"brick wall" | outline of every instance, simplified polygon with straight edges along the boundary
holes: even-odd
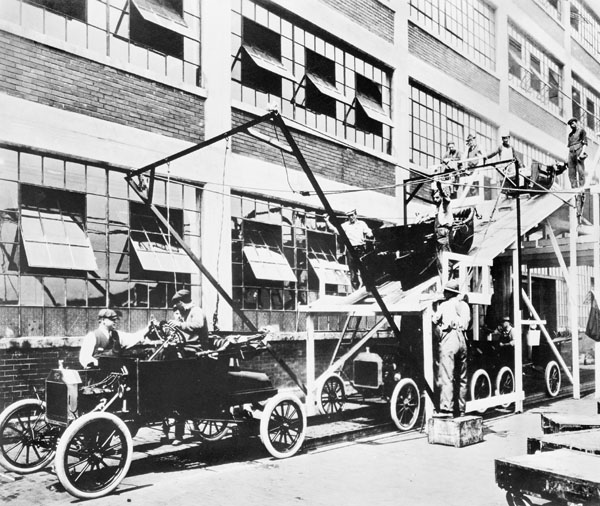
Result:
[[[566,147],[567,130],[564,122],[544,109],[544,108],[526,97],[514,89],[510,89],[509,100],[509,108],[510,112],[521,118],[531,124],[543,130],[554,137],[564,142]]]
[[[472,63],[466,58],[449,47],[414,24],[409,23],[409,52],[414,55],[464,84],[472,88],[482,95],[496,102],[499,102],[499,80],[494,77],[478,66]],[[439,88],[443,94],[443,84]]]
[[[198,142],[203,139],[204,127],[203,99],[191,94],[67,53],[43,45],[5,32],[0,32],[0,92],[55,107],[193,142]]]
[[[318,137],[309,135],[302,132],[294,131],[293,136],[309,166],[316,173],[334,181],[365,188],[395,184],[395,173],[393,164],[389,163],[370,155],[364,154]],[[283,170],[282,152],[278,149],[245,134],[233,136],[232,148],[234,152],[257,158],[281,165]],[[233,110],[232,115],[232,122],[234,127],[255,118],[249,114]],[[300,166],[293,155],[283,153],[287,169],[301,170]],[[272,125],[264,123],[254,128],[275,139],[275,134]],[[394,195],[394,188],[389,188],[380,191],[388,195]],[[279,137],[283,144],[288,145],[280,132]]]
[[[328,5],[355,21],[360,20],[361,25],[385,40],[393,43],[394,37],[394,11],[387,7],[377,0],[320,0],[324,3]]]

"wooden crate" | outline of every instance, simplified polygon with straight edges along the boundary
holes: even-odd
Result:
[[[583,415],[559,413],[541,413],[541,426],[544,434],[551,434],[563,432],[584,430],[596,428],[600,428],[600,416],[594,415]]]
[[[462,447],[483,441],[483,428],[482,417],[478,416],[464,416],[455,418],[431,418],[428,422],[428,442],[431,444],[440,444],[458,447]]]
[[[529,495],[552,501],[558,501],[582,502],[595,505],[600,503],[600,479],[598,472],[600,465],[600,457],[593,455],[565,449],[495,460],[495,476],[497,485],[506,490],[518,498]]]

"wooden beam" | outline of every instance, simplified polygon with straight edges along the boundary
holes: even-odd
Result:
[[[569,231],[570,247],[570,280],[568,294],[569,292],[569,325],[571,333],[572,351],[573,399],[580,399],[580,382],[579,359],[579,339],[578,306],[577,302],[578,294],[577,250],[577,238],[578,234],[577,230],[578,224],[578,220],[575,206],[571,206],[569,209],[570,233]]]
[[[523,394],[523,385],[522,342],[522,332],[520,298],[518,296],[520,284],[519,279],[521,275],[517,248],[513,249],[513,266],[512,264],[513,274],[513,300],[514,328],[516,334],[514,344],[515,385],[515,392]],[[515,403],[515,412],[523,412],[523,401],[518,399]]]
[[[594,295],[596,298],[596,302],[599,303],[598,294],[600,291],[600,194],[596,192],[591,192],[592,200],[592,211],[593,215],[592,219],[596,232],[595,234],[593,261],[594,291]],[[595,367],[595,397],[600,403],[600,343],[596,343],[594,351]]]
[[[311,416],[317,413],[315,393],[315,349],[314,326],[314,316],[308,313],[306,320],[306,403],[305,401],[307,416]]]
[[[428,384],[432,385],[436,384],[434,376],[434,354],[438,350],[434,350],[433,339],[432,321],[433,311],[430,305],[422,312],[423,345],[423,374],[425,379]],[[433,415],[434,405],[429,396],[425,396],[425,418],[426,420]]]
[[[569,380],[573,385],[573,377],[565,362],[553,341],[546,328],[539,316],[533,305],[523,289],[522,294],[523,299],[528,307],[534,318],[538,323],[542,332],[555,356],[555,357],[563,369],[563,371]]]

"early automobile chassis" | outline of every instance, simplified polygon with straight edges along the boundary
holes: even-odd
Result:
[[[113,491],[127,474],[132,459],[133,447],[132,439],[141,426],[160,423],[169,418],[191,421],[196,435],[204,441],[215,441],[223,437],[231,426],[243,424],[250,435],[257,434],[272,457],[283,458],[294,455],[301,447],[305,437],[306,417],[302,403],[295,395],[277,392],[266,374],[239,368],[239,359],[253,356],[266,350],[265,334],[229,336],[226,347],[220,351],[199,351],[165,338],[157,351],[155,347],[138,347],[119,356],[118,352],[99,357],[99,368],[86,370],[52,369],[46,381],[46,398],[21,400],[7,407],[0,416],[0,464],[8,470],[23,474],[35,472],[49,465],[52,460],[60,483],[74,496],[86,499],[100,497]]]

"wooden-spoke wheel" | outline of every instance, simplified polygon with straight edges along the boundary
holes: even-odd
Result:
[[[6,470],[22,474],[32,473],[45,467],[53,459],[57,438],[60,432],[57,427],[50,426],[46,420],[45,402],[37,399],[25,399],[9,405],[0,415],[0,463]]]
[[[125,423],[114,414],[103,412],[91,412],[76,420],[66,429],[57,446],[55,466],[57,475],[60,482],[68,492],[77,497],[84,499],[88,499],[100,497],[113,491],[127,474],[131,463],[133,445],[130,433]]]
[[[404,431],[412,429],[415,425],[419,417],[421,401],[419,390],[415,382],[409,378],[403,378],[395,385],[390,402],[390,410],[392,419],[399,430]]]
[[[278,458],[284,458],[292,456],[298,452],[304,441],[307,423],[305,413],[301,402],[296,396],[289,394],[278,394],[267,402],[261,417],[260,426],[260,437],[263,444],[272,456]]]
[[[560,391],[561,385],[561,373],[560,368],[557,362],[552,360],[546,365],[545,372],[545,380],[546,390],[548,394],[552,397],[556,397]]]
[[[317,402],[319,411],[323,414],[334,414],[341,411],[345,402],[345,392],[343,382],[339,377],[334,375],[327,378],[320,388],[317,395]]]
[[[229,424],[225,421],[201,419],[194,422],[194,432],[203,440],[209,442],[214,442],[223,438],[227,433]]]
[[[491,385],[491,381],[489,376],[487,372],[483,369],[477,369],[471,379],[470,387],[471,399],[474,400],[484,399],[490,397],[492,392]],[[477,412],[483,413],[487,410],[484,408],[482,409],[478,409]]]
[[[505,366],[500,369],[497,375],[496,380],[496,391],[497,395],[501,395],[513,393],[515,390],[514,374],[510,368]],[[512,403],[507,403],[502,405],[502,407],[507,408]]]

